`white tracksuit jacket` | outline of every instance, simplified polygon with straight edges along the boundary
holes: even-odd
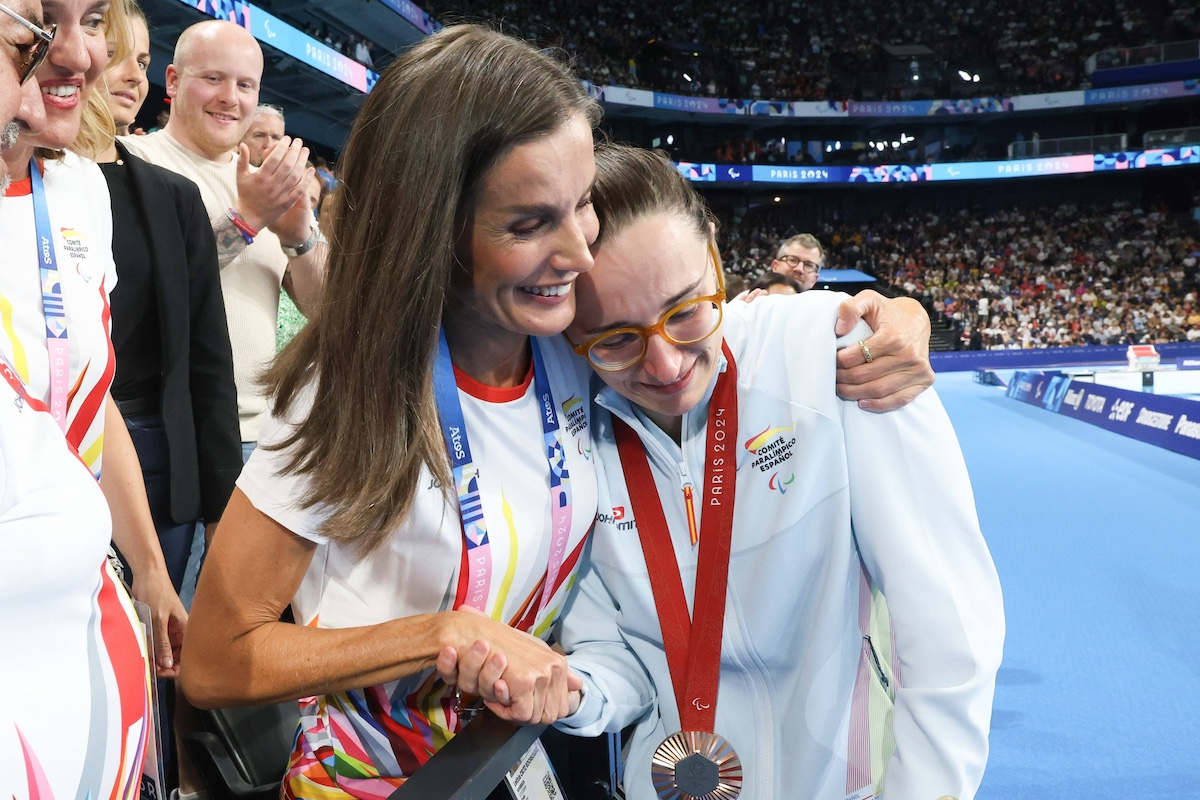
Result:
[[[715,731],[731,741],[744,766],[743,798],[830,800],[872,797],[878,787],[887,800],[936,800],[946,795],[965,800],[974,797],[984,773],[995,679],[1002,653],[1004,622],[999,580],[978,523],[969,479],[955,433],[932,389],[898,412],[868,413],[835,395],[834,322],[842,294],[813,292],[727,305],[723,333],[737,364],[739,412],[736,502]],[[611,389],[599,390],[593,423],[600,489],[597,521],[579,591],[565,613],[561,637],[572,667],[586,679],[579,711],[558,724],[569,732],[590,736],[636,724],[626,759],[625,788],[629,800],[653,800],[649,760],[661,740],[681,729],[652,594],[612,430],[611,412],[629,423],[645,445],[671,532],[690,610],[699,551],[690,545],[681,485],[692,480],[703,537],[702,481],[709,396],[683,419],[682,449]],[[898,674],[893,685],[895,749],[880,788],[871,781],[870,745],[865,698],[875,667],[867,626],[870,580],[884,593],[890,609]],[[863,338],[861,327],[842,344]]]

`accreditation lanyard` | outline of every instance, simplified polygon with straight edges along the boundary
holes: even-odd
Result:
[[[439,416],[458,494],[464,542],[464,562],[456,592],[455,609],[465,605],[485,613],[493,572],[491,548],[481,497],[479,470],[472,458],[468,434],[444,329],[439,334],[439,351],[434,370],[434,387]],[[558,576],[566,555],[572,520],[570,483],[561,431],[545,366],[536,340],[530,339],[532,348],[534,385],[544,437],[544,451],[548,462],[552,529],[546,573],[538,610],[531,619],[535,621],[554,593]]]
[[[735,494],[737,417],[737,368],[726,343],[721,346],[728,366],[719,376],[709,405],[702,522],[694,597],[694,615],[690,618],[672,538],[643,445],[631,428],[620,420],[614,420],[617,445],[651,582],[682,730],[713,732],[715,718],[730,555]]]
[[[70,352],[65,304],[42,175],[36,159],[31,159],[30,166],[32,195],[46,337],[49,360],[50,395],[49,410],[53,418],[62,430],[66,431],[70,361]]]
[[[14,391],[17,396],[16,402],[19,410],[22,406],[29,406],[33,411],[47,414],[49,410],[42,401],[31,395],[5,356],[0,353],[0,378],[4,379]],[[70,440],[65,440],[66,446],[73,456],[87,469],[87,465],[80,456],[74,444]]]

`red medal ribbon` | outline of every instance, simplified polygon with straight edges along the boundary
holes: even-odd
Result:
[[[722,348],[728,365],[718,377],[708,411],[707,454],[703,501],[703,534],[699,543],[693,617],[689,617],[685,592],[669,529],[642,442],[625,423],[614,418],[616,439],[654,597],[683,731],[713,732],[717,697],[730,556],[735,492],[737,413],[737,374],[733,356],[723,341]]]

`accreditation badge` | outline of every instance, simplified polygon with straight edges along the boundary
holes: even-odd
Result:
[[[542,743],[539,738],[529,749],[520,760],[505,776],[505,784],[514,800],[563,800],[566,796],[559,782]]]
[[[740,795],[743,782],[742,765],[732,745],[722,737],[714,733],[699,731],[683,731],[670,736],[661,743],[653,754],[651,765],[652,782],[659,798],[666,800],[733,800]]]

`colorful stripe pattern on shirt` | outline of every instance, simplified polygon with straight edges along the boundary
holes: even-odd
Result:
[[[103,306],[102,320],[106,335],[107,357],[100,363],[89,363],[81,371],[72,390],[68,411],[67,439],[76,449],[95,477],[99,480],[104,439],[105,400],[115,374],[115,354],[111,339],[111,312],[108,293],[102,280],[99,291]],[[80,399],[79,391],[87,374],[93,370],[99,371],[99,377]]]
[[[301,699],[298,735],[284,780],[282,796],[285,800],[344,800],[347,796],[367,800],[383,800],[460,731],[465,722],[455,710],[455,693],[431,672],[415,691],[405,695],[395,682],[365,689]],[[538,601],[545,585],[544,577],[524,600],[509,625],[542,636],[556,621],[561,605],[542,607]],[[587,537],[565,558],[552,594],[571,587]]]
[[[69,797],[84,797],[96,800],[135,800],[139,797],[150,715],[150,670],[140,625],[128,596],[106,560],[101,568],[92,621],[87,632],[88,660],[90,664],[92,696],[86,754],[76,790]],[[29,800],[55,800],[55,796],[37,753],[18,725],[16,731],[22,749]],[[109,754],[115,752],[115,762]]]

